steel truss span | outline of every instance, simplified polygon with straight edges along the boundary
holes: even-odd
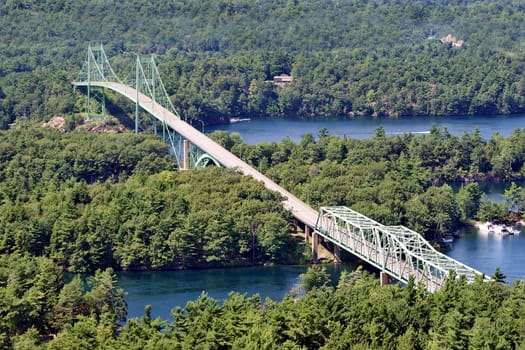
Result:
[[[468,282],[473,282],[476,276],[482,273],[437,251],[420,234],[402,226],[385,226],[361,214],[346,207],[338,206],[320,208],[316,225],[314,232],[388,274],[401,282],[408,282],[411,275],[417,283],[422,283],[428,291],[435,291],[441,288],[450,271],[455,271],[457,275],[464,275]]]

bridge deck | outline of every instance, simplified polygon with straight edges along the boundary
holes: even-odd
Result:
[[[401,226],[392,227],[384,226],[358,213],[342,207],[329,207],[321,208],[328,216],[323,217],[315,210],[267,177],[190,125],[143,93],[138,93],[134,88],[121,83],[107,81],[73,82],[74,86],[89,86],[104,87],[117,92],[138,104],[146,111],[166,124],[198,148],[205,152],[228,168],[232,168],[261,182],[269,189],[279,193],[284,199],[281,204],[298,220],[314,230],[322,236],[398,279],[405,282],[411,274],[430,291],[439,289],[446,274],[452,269],[456,269],[458,274],[466,274],[468,279],[472,281],[474,274],[480,274],[473,269],[441,254],[428,253],[418,234]]]

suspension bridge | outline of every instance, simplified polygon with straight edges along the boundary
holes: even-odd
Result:
[[[345,207],[322,207],[317,211],[306,204],[292,194],[196,129],[181,117],[174,107],[159,75],[153,56],[147,59],[136,57],[133,78],[126,80],[120,80],[112,68],[102,46],[90,47],[80,75],[72,84],[85,90],[87,98],[86,110],[87,114],[104,114],[105,90],[111,90],[127,98],[135,104],[135,133],[140,131],[142,110],[154,117],[153,130],[167,142],[176,160],[178,169],[183,170],[205,166],[210,163],[232,169],[260,181],[269,189],[281,193],[283,206],[304,229],[306,239],[311,239],[313,258],[316,262],[320,237],[333,245],[335,259],[339,261],[340,249],[344,249],[380,270],[381,282],[386,284],[391,278],[406,283],[412,275],[416,283],[422,283],[428,291],[435,291],[441,288],[448,274],[453,270],[460,276],[465,276],[468,282],[472,282],[480,272],[437,251],[417,233],[403,226],[385,226],[363,215]]]

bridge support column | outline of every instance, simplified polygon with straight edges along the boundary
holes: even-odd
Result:
[[[292,232],[295,234],[297,234],[298,224],[297,219],[294,218],[292,222]]]
[[[190,168],[190,159],[189,155],[190,141],[185,139],[183,142],[183,165],[182,170],[189,170]]]
[[[310,227],[306,225],[305,224],[304,232],[304,236],[305,242],[308,242],[309,237],[310,233]]]
[[[340,247],[338,245],[334,244],[334,263],[338,264],[341,263],[340,251]]]
[[[383,286],[390,284],[390,283],[392,280],[391,276],[389,275],[385,272],[381,271],[380,274],[379,279],[380,277],[380,285]]]
[[[319,235],[315,232],[313,232],[312,235],[312,259],[313,263],[317,263],[318,261],[318,251],[319,239]]]

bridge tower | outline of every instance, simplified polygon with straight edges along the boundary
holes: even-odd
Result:
[[[91,82],[102,81],[107,81],[120,82],[110,65],[104,50],[102,46],[93,46],[89,45],[87,55],[83,67],[77,80],[86,82],[86,115],[87,119],[97,118],[101,118],[105,119],[106,115],[105,98],[106,94],[105,87],[101,93],[100,89],[95,89]]]
[[[111,66],[102,45],[94,46],[89,45],[87,56],[77,81],[72,84],[86,88],[86,112],[88,120],[95,117],[106,118],[105,102],[108,83],[116,83],[135,87],[134,96],[127,96],[135,102],[134,131],[137,133],[147,128],[160,137],[168,144],[177,164],[178,170],[188,170],[192,168],[205,166],[209,164],[220,166],[219,162],[205,152],[193,145],[168,125],[163,114],[153,114],[152,125],[147,126],[145,118],[141,118],[141,106],[139,101],[141,96],[149,97],[152,106],[160,106],[180,120],[188,122],[184,117],[183,119],[173,105],[163,83],[153,56],[145,57],[136,56],[134,65],[133,74],[129,74],[127,79],[122,80],[116,75]],[[199,120],[200,123],[205,124]]]

